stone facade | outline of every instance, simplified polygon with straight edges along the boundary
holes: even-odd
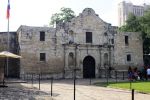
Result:
[[[23,58],[20,61],[20,74],[29,73],[59,73],[62,77],[69,78],[73,78],[73,70],[78,69],[77,73],[77,77],[83,78],[96,77],[101,77],[102,73],[102,69],[110,68],[117,69],[128,69],[128,65],[139,67],[143,64],[143,57],[142,40],[139,33],[117,33],[117,27],[111,26],[111,24],[105,22],[96,14],[94,10],[90,8],[86,8],[78,16],[65,23],[57,23],[56,28],[42,27],[21,26],[17,31],[20,48],[20,54]],[[128,45],[124,44],[128,41]]]

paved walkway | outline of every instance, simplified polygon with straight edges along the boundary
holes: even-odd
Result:
[[[12,89],[12,93],[11,91],[11,87],[8,88],[0,89],[0,91],[4,91],[2,92],[4,93],[0,92],[0,96],[4,96],[2,97],[4,98],[0,97],[1,99],[6,98],[11,98],[14,96],[15,99],[11,99],[13,100],[17,100],[19,99],[24,100],[24,97],[26,100],[30,99],[31,100],[73,100],[73,88],[74,90],[73,84],[73,80],[55,80],[53,86],[53,99],[51,99],[50,94],[51,87],[50,80],[48,81],[42,81],[41,85],[41,89],[39,92],[38,87],[39,87],[37,82],[32,86],[33,85],[29,83],[27,84],[23,83],[17,85],[17,89],[15,90]],[[89,85],[89,80],[82,79],[78,79],[76,83],[77,83],[76,88],[76,100],[131,100],[131,91],[125,90],[108,88],[93,86],[94,85]],[[135,100],[150,100],[150,94],[143,94],[135,92]],[[92,80],[92,83],[96,81],[106,81],[104,80]],[[7,97],[3,97],[7,95]],[[20,96],[17,95],[20,94]],[[34,86],[34,90],[33,88]],[[8,89],[10,88],[10,90]],[[12,87],[13,89],[13,86]],[[23,89],[20,89],[21,88]],[[15,92],[16,91],[18,92]],[[22,94],[24,95],[21,95]],[[28,97],[30,98],[27,98]]]

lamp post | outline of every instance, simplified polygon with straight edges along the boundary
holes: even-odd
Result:
[[[76,62],[77,58],[77,51],[76,53],[77,49],[77,44],[75,42],[75,62],[74,75],[74,100],[75,100],[76,95],[75,97],[76,93],[75,90],[76,92],[76,67],[77,63],[76,65],[77,61]]]
[[[76,94],[76,71],[81,70],[77,68],[75,68],[73,69],[74,73],[74,100],[75,100]]]
[[[107,64],[104,64],[105,70],[105,75],[107,84],[108,86],[108,68]]]
[[[76,69],[74,69],[74,100],[75,100],[75,98],[76,96],[75,97],[76,93],[75,90],[76,92]]]
[[[73,70],[74,74],[74,100],[75,100],[76,94],[76,71],[81,69],[77,68],[77,47],[79,44],[74,43],[75,47],[75,65],[74,63],[75,66]]]

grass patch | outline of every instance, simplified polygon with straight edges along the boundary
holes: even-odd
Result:
[[[131,86],[131,89],[134,89],[139,92],[146,93],[150,93],[150,81],[142,81],[144,82],[140,81],[135,81],[137,82],[132,82],[131,85],[130,85],[130,82],[116,82],[118,83],[114,82],[110,82],[107,84],[106,82],[96,83],[94,84],[97,86],[107,87],[118,88],[126,89],[130,89],[130,86]]]

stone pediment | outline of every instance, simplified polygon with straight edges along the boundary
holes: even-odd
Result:
[[[71,20],[71,23],[72,27],[77,28],[84,29],[88,29],[95,30],[96,28],[96,30],[100,29],[101,31],[101,29],[105,30],[105,29],[108,25],[109,24],[105,22],[97,15],[99,14],[96,14],[94,10],[91,8],[85,8],[82,13],[78,14],[80,15],[76,17]]]

